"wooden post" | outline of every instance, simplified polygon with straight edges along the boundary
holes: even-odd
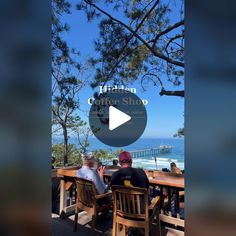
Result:
[[[61,178],[60,183],[60,209],[59,213],[61,214],[63,212],[64,208],[66,205],[66,193],[65,186],[65,182],[63,178]]]

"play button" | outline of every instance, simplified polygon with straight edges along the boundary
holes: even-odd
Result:
[[[137,140],[143,133],[145,129],[147,121],[147,114],[145,106],[140,98],[133,93],[122,89],[114,89],[114,90],[96,95],[89,112],[89,121],[90,127],[94,135],[98,139],[103,143],[110,146],[117,147],[123,147],[131,144]]]
[[[131,118],[131,117],[118,109],[112,106],[110,106],[109,109],[109,130],[111,131],[122,125],[132,119]]]

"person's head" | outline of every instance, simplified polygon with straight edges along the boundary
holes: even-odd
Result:
[[[118,160],[117,159],[113,159],[113,165],[118,165]]]
[[[126,151],[124,151],[120,153],[119,156],[119,163],[121,166],[122,167],[131,167],[132,165],[132,157],[130,153]]]
[[[92,154],[88,153],[87,153],[83,155],[83,165],[85,166],[89,166],[87,167],[93,168],[95,166],[96,162],[96,160]]]
[[[172,162],[170,165],[171,169],[176,167],[176,163]]]

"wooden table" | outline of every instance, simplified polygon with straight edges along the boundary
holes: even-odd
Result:
[[[153,171],[150,175],[150,171],[146,171],[146,173],[148,177],[150,185],[153,186],[153,192],[155,191],[155,187],[159,187],[160,188],[161,198],[161,209],[162,209],[164,202],[163,192],[164,188],[166,188],[169,194],[168,195],[170,198],[171,194],[171,190],[174,190],[176,193],[177,205],[178,205],[176,210],[177,212],[177,219],[172,219],[173,217],[162,214],[161,220],[171,223],[175,223],[184,227],[184,225],[183,220],[179,219],[179,200],[178,202],[179,197],[178,195],[179,191],[185,190],[184,189],[184,175],[177,175],[169,173],[165,173],[158,171]],[[75,209],[75,204],[68,206],[67,207],[66,196],[66,182],[73,182],[77,176],[77,172],[79,168],[68,169],[64,168],[66,169],[58,169],[57,172],[57,176],[61,178],[60,185],[60,214],[65,213],[66,213]],[[107,169],[106,171],[105,169],[104,177],[106,177],[110,178],[115,171],[117,171],[117,169]],[[170,208],[171,206],[171,200],[169,197],[168,202]]]
[[[154,177],[149,177],[149,183],[152,185],[156,185],[160,186],[171,187],[175,188],[184,189],[184,178],[181,174],[179,177],[171,176],[159,176],[152,178]]]
[[[155,191],[155,187],[158,186],[160,189],[160,210],[161,208],[160,220],[167,223],[180,226],[184,228],[184,220],[180,218],[180,210],[179,193],[184,191],[185,184],[184,183],[184,175],[175,174],[169,173],[165,173],[161,172],[163,173],[154,173],[153,176],[155,177],[149,177],[149,182],[153,187],[153,192]],[[171,204],[172,200],[171,198],[172,194],[175,194],[174,200],[175,204],[175,211],[177,215],[177,217],[173,217],[172,213]],[[168,214],[168,215],[164,214],[164,202],[165,200],[164,191],[167,191],[167,197],[168,203],[167,201],[168,207],[167,206]]]
[[[57,177],[60,177],[60,205],[59,212],[61,216],[65,213],[75,210],[75,204],[70,204],[72,205],[67,206],[67,196],[66,183],[73,183],[75,179],[77,176],[77,172],[79,168],[80,167],[76,167],[72,168],[62,168],[57,170]]]
[[[153,185],[169,187],[184,189],[184,175],[174,175],[170,173],[165,173],[161,172],[160,175],[158,172],[160,171],[155,171],[156,175],[153,177],[148,177],[149,181],[150,184]],[[111,177],[113,173],[117,171],[117,169],[109,169],[107,170],[105,169],[104,177]]]

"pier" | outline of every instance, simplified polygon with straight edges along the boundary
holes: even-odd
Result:
[[[170,153],[172,150],[172,146],[163,145],[163,146],[158,147],[158,148],[142,149],[143,150],[130,151],[131,154],[133,158],[139,158],[148,156],[152,156],[154,157],[158,155],[159,154],[166,153]]]

